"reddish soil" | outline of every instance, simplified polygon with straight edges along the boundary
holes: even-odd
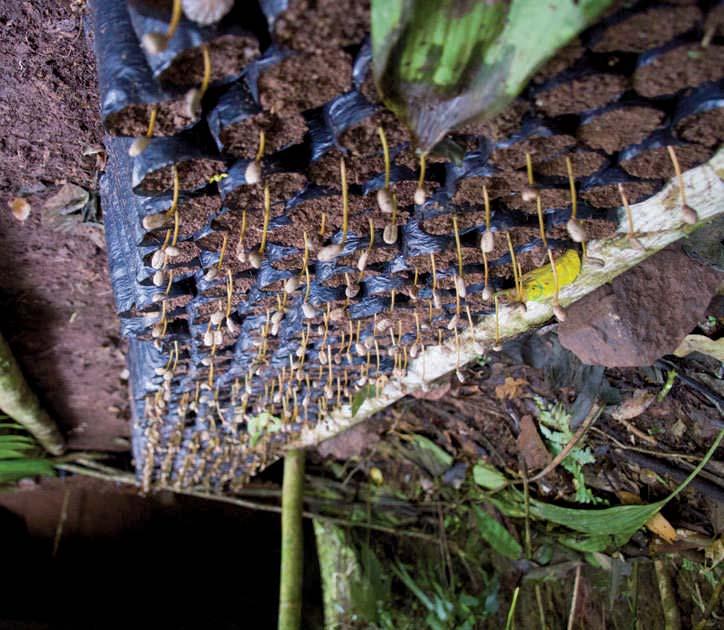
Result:
[[[279,113],[262,112],[256,115],[224,128],[221,133],[221,141],[226,152],[233,156],[246,159],[253,159],[258,149],[260,130],[265,132],[265,152],[272,153],[291,145],[301,143],[307,130],[307,125],[302,115],[295,111],[284,111]]]
[[[258,42],[254,36],[225,35],[214,40],[208,44],[211,66],[211,73],[210,82],[214,82],[238,75],[239,69],[245,65],[259,54]],[[184,51],[176,57],[171,65],[160,77],[161,81],[177,87],[190,88],[200,85],[203,79],[203,56],[201,46]]]
[[[107,118],[106,125],[113,134],[128,136],[137,136],[144,135],[147,131],[152,105],[132,105],[118,112],[113,114]],[[193,120],[189,114],[188,107],[183,99],[168,101],[159,105],[153,130],[154,136],[170,136],[191,124]]]
[[[559,84],[539,94],[536,99],[536,106],[546,115],[555,116],[595,109],[603,106],[613,101],[624,92],[628,83],[627,79],[618,75],[604,74],[594,74]]]
[[[0,260],[2,316],[1,328],[31,384],[67,436],[70,448],[127,449],[128,420],[126,384],[119,378],[125,366],[108,278],[106,255],[89,236],[98,241],[98,227],[81,224],[71,233],[58,233],[42,225],[40,207],[65,180],[95,190],[98,167],[96,155],[83,156],[84,149],[101,143],[94,61],[81,25],[82,17],[75,2],[40,1],[3,4],[0,79],[3,88],[0,109],[2,176],[0,180]],[[7,210],[7,201],[15,195],[25,195],[33,210],[27,222],[19,223]]]
[[[639,53],[664,44],[676,36],[693,28],[701,19],[701,11],[696,7],[655,7],[632,16],[607,28],[602,37],[592,48],[597,52],[635,52]]]
[[[288,57],[264,72],[259,79],[260,100],[264,109],[274,112],[289,110],[303,111],[320,106],[352,88],[352,58],[342,50],[327,50],[315,54],[301,54]]]
[[[709,45],[705,48],[696,43],[678,47],[658,56],[649,63],[639,68],[634,75],[633,82],[635,90],[641,95],[651,98],[672,94],[688,87],[693,87],[705,82],[719,80],[724,64],[724,46]]]
[[[700,143],[708,147],[713,147],[718,145],[724,135],[724,108],[719,107],[684,118],[676,127],[676,133],[683,139],[693,142]]]
[[[673,166],[670,157],[666,148],[661,147],[644,151],[629,160],[621,162],[621,166],[631,175],[644,178],[659,177],[667,172],[674,176]],[[708,159],[710,152],[707,148],[700,145],[688,145],[676,146],[675,151],[682,170],[687,170],[700,164]]]
[[[627,107],[625,108],[615,108],[593,118],[580,127],[578,133],[579,138],[589,146],[595,149],[602,149],[608,153],[612,153],[628,145],[639,143],[662,122],[664,115],[657,110],[645,107]]]
[[[360,0],[351,5],[337,0],[290,0],[288,9],[278,16],[274,26],[274,34],[279,43],[299,51],[313,52],[328,48],[338,48],[357,44],[369,30],[369,0]]]

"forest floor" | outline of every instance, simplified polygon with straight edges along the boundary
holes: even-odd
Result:
[[[500,505],[485,512],[507,531],[497,539],[521,546],[521,558],[502,567],[505,555],[490,554],[472,569],[466,562],[480,542],[473,505],[482,504],[480,479],[493,467],[510,481],[529,477],[551,465],[557,452],[573,438],[559,421],[580,426],[595,398],[605,398],[608,405],[572,450],[576,454],[530,485],[529,493],[535,500],[581,509],[637,501],[647,503],[666,498],[700,461],[721,430],[722,366],[700,354],[647,368],[588,370],[558,344],[554,328],[519,338],[464,371],[465,381],[445,380],[420,397],[405,399],[373,419],[327,443],[310,458],[308,510],[337,518],[356,532],[379,532],[367,547],[385,554],[390,562],[431,564],[414,575],[421,593],[450,592],[455,613],[464,618],[466,606],[482,614],[489,601],[467,601],[461,594],[510,593],[520,583],[545,583],[546,610],[557,609],[555,627],[568,619],[567,602],[559,601],[550,580],[566,580],[565,596],[571,594],[578,566],[608,565],[608,574],[631,580],[636,560],[646,561],[641,577],[657,595],[653,558],[667,557],[685,628],[702,619],[713,588],[711,565],[722,558],[721,534],[724,529],[724,466],[715,456],[690,488],[665,507],[662,516],[676,534],[666,542],[670,529],[641,530],[617,551],[588,551],[545,522],[507,515]],[[96,184],[104,163],[93,58],[76,1],[35,0],[31,2],[4,2],[0,28],[1,127],[0,222],[0,327],[32,386],[66,434],[70,450],[128,451],[129,415],[123,349],[109,281]],[[55,535],[65,484],[45,482],[0,498],[0,505],[24,517],[31,534],[48,538]],[[113,518],[103,497],[77,503],[65,536],[116,537],[120,532],[99,526]],[[584,574],[579,606],[590,625],[605,627],[610,608],[597,590],[596,574]],[[273,469],[243,492],[265,506],[272,505],[280,487]],[[154,499],[153,509],[124,497],[123,517],[135,527],[134,514],[160,510],[169,500]],[[711,310],[697,331],[716,339],[721,333],[721,313]],[[30,205],[30,217],[20,222],[8,208],[18,197]],[[422,600],[404,596],[405,580],[398,577],[397,594],[412,615]],[[523,598],[518,615],[537,615],[535,598]],[[662,627],[661,610],[652,606],[645,617],[653,627]],[[510,602],[502,597],[491,617],[499,620]],[[604,591],[617,602],[618,594],[608,582]],[[110,493],[127,496],[114,485],[105,485]],[[200,510],[199,503],[187,503],[186,511]],[[259,522],[269,517],[257,511]],[[639,597],[643,609],[651,603]]]

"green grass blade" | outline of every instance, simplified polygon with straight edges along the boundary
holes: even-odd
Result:
[[[474,506],[474,511],[478,525],[478,529],[481,535],[495,551],[513,560],[519,559],[522,554],[522,547],[507,530],[507,529],[478,506]]]
[[[54,476],[55,472],[53,467],[49,460],[39,459],[26,459],[20,459],[0,461],[0,483],[9,483],[25,477],[42,476]]]

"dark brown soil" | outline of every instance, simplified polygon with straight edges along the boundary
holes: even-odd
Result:
[[[291,145],[301,143],[307,130],[306,123],[302,115],[295,111],[285,111],[280,113],[263,112],[227,127],[222,130],[220,135],[224,150],[232,156],[247,159],[254,159],[258,148],[260,130],[265,132],[265,153],[272,153]]]
[[[146,134],[152,108],[150,105],[133,105],[113,114],[106,119],[105,123],[110,133],[114,135],[129,136],[140,136]],[[174,101],[169,101],[159,105],[153,132],[153,136],[170,136],[191,124],[194,120],[189,116],[188,108],[183,99]]]
[[[664,117],[663,113],[655,109],[644,107],[627,107],[625,108],[615,108],[591,119],[579,128],[578,137],[589,146],[595,149],[602,149],[608,153],[612,153],[626,146],[639,143],[661,123]]]
[[[592,188],[582,193],[581,196],[586,202],[595,207],[602,208],[606,208],[617,207],[621,205],[621,199],[617,184],[611,184]],[[624,184],[624,188],[629,204],[637,203],[646,199],[656,192],[659,186],[653,182],[634,182]]]
[[[720,3],[712,9],[707,15],[704,26],[705,32],[711,34],[711,36],[720,36],[724,35],[724,6]]]
[[[568,187],[560,188],[540,188],[538,192],[540,196],[543,209],[554,208],[564,208],[570,204],[570,192]],[[521,210],[529,214],[537,214],[537,201],[527,202],[522,199],[521,192],[521,188],[512,188],[512,194],[507,200],[507,204],[511,207],[515,209]]]
[[[365,156],[381,154],[382,148],[378,130],[379,126],[383,128],[390,151],[399,145],[409,143],[411,139],[408,131],[405,126],[400,124],[391,112],[383,110],[346,129],[339,137],[339,144],[354,155]]]
[[[692,87],[705,82],[715,81],[721,78],[724,65],[724,46],[711,45],[705,48],[697,44],[690,44],[675,48],[657,57],[647,64],[639,68],[634,75],[633,82],[635,90],[640,94],[650,98],[672,94],[688,87]]]
[[[352,3],[343,3],[336,0],[290,0],[288,9],[277,17],[274,27],[274,34],[280,43],[298,51],[315,52],[325,48],[339,48],[357,44],[368,33],[370,17],[369,8],[369,0],[362,0]]]
[[[224,35],[208,43],[211,65],[211,75],[210,82],[214,82],[239,75],[242,68],[259,54],[259,45],[255,37],[248,35]],[[199,86],[203,82],[204,69],[202,47],[197,47],[185,50],[178,55],[171,64],[159,77],[160,81],[176,87],[186,89]]]
[[[302,111],[318,107],[331,100],[337,96],[350,90],[352,86],[352,58],[342,50],[332,49],[313,54],[309,53],[290,56],[265,71],[258,80],[260,100],[264,109],[273,112],[292,110]]]
[[[719,107],[684,118],[676,127],[676,133],[683,139],[691,142],[695,142],[710,147],[718,146],[724,136],[724,108]]]
[[[241,185],[225,197],[225,205],[232,208],[262,211],[264,206],[264,188],[268,186],[271,203],[275,212],[273,215],[280,214],[284,206],[276,206],[277,203],[286,201],[302,190],[307,182],[306,177],[300,173],[285,172],[267,174],[264,179],[264,185]]]
[[[628,86],[628,80],[618,75],[604,74],[594,74],[557,85],[537,95],[536,100],[536,105],[545,115],[554,116],[574,113],[599,108],[617,99],[625,90]]]
[[[80,224],[73,234],[55,232],[40,224],[40,207],[64,180],[95,190],[99,156],[83,154],[84,149],[98,145],[102,139],[93,56],[87,46],[79,12],[70,10],[71,3],[40,0],[32,3],[4,2],[0,41],[2,97],[0,101],[0,156],[2,160],[0,230],[0,271],[2,275],[0,327],[33,388],[65,432],[70,447],[109,450],[126,450],[128,430],[127,387],[120,377],[125,365],[108,278],[106,256],[87,236],[94,227]],[[24,193],[32,208],[31,217],[22,225],[6,210],[8,197]]]
[[[655,7],[636,14],[608,28],[604,33],[602,38],[592,47],[595,52],[642,52],[661,45],[696,26],[702,18],[701,11],[697,7],[689,6],[687,7]]]
[[[166,192],[173,189],[174,181],[174,165],[178,172],[180,190],[192,191],[205,186],[213,175],[221,173],[225,170],[223,162],[211,159],[196,159],[194,160],[184,160],[173,165],[165,166],[147,174],[138,186],[139,190],[152,194]]]
[[[579,59],[581,58],[585,51],[579,40],[575,39],[562,49],[537,72],[532,79],[532,83],[542,83],[555,76],[570,66]]]
[[[492,141],[498,141],[505,138],[518,129],[523,117],[530,111],[530,104],[526,101],[522,99],[518,99],[506,107],[505,111],[499,114],[490,120],[485,120],[468,123],[454,132],[461,135],[484,136]]]
[[[642,152],[632,159],[621,162],[621,166],[631,175],[644,178],[661,177],[669,173],[672,178],[674,175],[673,166],[668,151],[664,146]],[[690,145],[675,146],[676,155],[682,170],[687,170],[699,165],[708,160],[711,154],[709,149],[700,145]]]
[[[0,145],[3,167],[0,177],[1,205],[5,210],[8,195],[26,192],[32,205],[41,202],[57,182],[66,179],[87,188],[94,187],[96,174],[96,155],[83,155],[84,149],[100,143],[102,134],[98,113],[99,109],[93,57],[87,47],[81,27],[81,14],[68,9],[69,2],[60,3],[41,0],[33,3],[5,2],[3,8],[0,44],[0,82],[3,86],[0,101],[0,126],[3,131]]]
[[[579,149],[558,157],[540,162],[534,162],[534,169],[543,175],[550,176],[567,177],[568,175],[565,157],[569,157],[571,161],[574,177],[583,177],[591,175],[603,167],[606,162],[605,157],[594,151],[588,151],[584,149]]]
[[[221,206],[221,201],[219,197],[215,196],[201,196],[180,201],[178,205],[179,219],[179,238],[183,239],[188,238],[200,230],[208,222],[209,218],[217,214]],[[167,217],[166,224],[155,230],[149,230],[150,233],[156,232],[160,234],[159,238],[164,239],[163,235],[168,230],[173,228],[173,216]]]
[[[568,135],[555,135],[551,136],[539,136],[526,139],[504,148],[499,148],[494,151],[491,157],[493,163],[505,169],[519,169],[526,167],[526,153],[530,153],[532,160],[541,160],[553,157],[561,151],[576,144],[576,139]]]

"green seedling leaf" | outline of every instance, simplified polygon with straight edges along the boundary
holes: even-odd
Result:
[[[473,506],[480,534],[486,540],[493,550],[513,560],[519,559],[522,554],[522,549],[520,545],[512,536],[505,527],[478,506]]]
[[[249,418],[247,422],[247,430],[250,436],[250,446],[254,447],[265,433],[274,433],[280,431],[282,424],[280,418],[266,412],[262,412],[256,416]]]
[[[368,385],[362,388],[354,395],[351,405],[351,410],[352,416],[355,416],[364,402],[366,400],[375,396],[376,390],[375,385]]]
[[[491,465],[483,463],[477,463],[473,469],[473,478],[475,483],[486,489],[495,491],[500,489],[506,485],[507,481],[504,475],[494,467]]]
[[[596,18],[612,0],[491,0],[476,2],[465,0],[372,0],[371,27],[374,78],[385,104],[409,126],[421,151],[428,154],[449,130],[483,115],[490,116],[501,111],[521,92],[536,69]]]
[[[55,472],[51,463],[47,460],[21,458],[23,459],[6,460],[0,461],[0,483],[10,483],[26,477],[41,476],[54,476]]]
[[[412,459],[426,470],[434,477],[441,475],[453,465],[453,457],[429,439],[422,435],[415,434],[412,439],[413,448]]]

